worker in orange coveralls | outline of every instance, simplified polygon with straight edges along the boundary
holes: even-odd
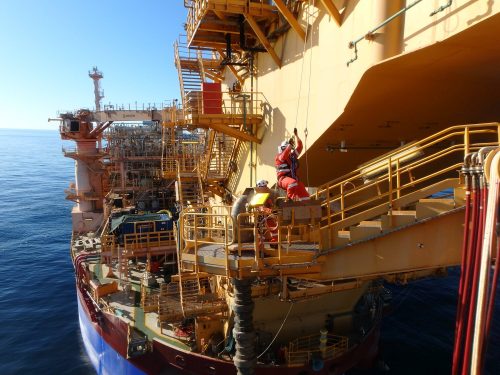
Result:
[[[278,149],[278,154],[276,155],[275,162],[278,182],[278,186],[286,190],[288,198],[295,201],[300,201],[309,200],[310,197],[303,183],[299,180],[297,175],[298,163],[298,157],[302,150],[303,146],[302,142],[298,135],[296,127],[294,129],[294,136],[287,141],[282,142]],[[296,149],[294,147],[296,142]]]

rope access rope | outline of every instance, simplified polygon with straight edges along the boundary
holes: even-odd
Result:
[[[300,98],[302,87],[304,65],[305,55],[306,48],[309,35],[309,23],[311,16],[310,12],[313,5],[315,7],[315,0],[309,0],[308,1],[308,10],[306,20],[306,28],[302,54],[303,58],[302,60],[300,78],[299,82],[298,101],[296,112],[295,125],[294,127],[297,128],[298,118],[300,103]],[[310,82],[312,67],[312,36],[310,42],[310,49],[311,53],[310,62],[309,72],[308,93],[306,115],[305,127],[304,132],[304,149],[306,165],[306,177],[308,187],[309,185],[309,170],[307,150],[308,125],[309,105],[310,86]],[[313,2],[311,7],[311,1]]]
[[[307,148],[308,126],[309,111],[310,103],[311,80],[312,70],[313,51],[312,46],[312,34],[311,36],[309,49],[310,51],[309,70],[308,91],[307,98],[306,117],[304,133],[305,136],[304,141],[304,148],[306,163],[306,174],[307,186],[309,186],[309,170],[308,157]],[[315,0],[312,1],[312,6],[315,7]],[[310,18],[310,13],[308,13],[308,14]]]
[[[291,311],[294,304],[292,301],[289,309],[281,325],[273,339],[270,343],[265,349],[257,358],[258,359],[267,352],[267,351],[272,345],[278,336],[284,326],[285,323]]]

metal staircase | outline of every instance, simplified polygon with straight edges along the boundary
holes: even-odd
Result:
[[[218,183],[225,183],[229,178],[231,173],[235,171],[236,165],[236,158],[238,149],[240,145],[240,140],[222,133],[211,130],[209,133],[207,145],[207,150],[206,155],[201,165],[202,176],[204,181],[210,186],[216,189]]]
[[[183,218],[181,232],[186,245],[181,254],[184,269],[191,269],[238,277],[289,275],[322,281],[350,282],[381,277],[403,280],[442,271],[446,267],[459,264],[463,231],[464,193],[461,169],[465,155],[488,146],[499,147],[499,124],[492,123],[451,127],[424,139],[401,147],[361,166],[357,170],[319,187],[312,201],[282,204],[275,213],[278,225],[279,241],[277,249],[255,237],[246,242],[244,232],[258,233],[261,213],[241,213],[236,220],[221,213],[186,213]],[[202,215],[213,215],[213,223],[222,223],[203,229],[235,234],[230,237],[224,236],[210,244],[197,242],[201,225],[193,227],[193,223],[202,222]]]
[[[180,44],[179,41],[175,41],[174,46],[175,65],[177,69],[181,93],[182,103],[183,110],[191,105],[190,101],[198,99],[193,96],[202,91],[202,79],[198,63],[198,57],[195,51],[193,51],[185,46]]]
[[[204,204],[204,199],[203,184],[200,175],[198,171],[188,172],[182,172],[179,170],[176,182],[177,192],[177,200],[179,204],[181,211],[188,207],[192,207],[202,205]]]
[[[179,273],[179,280],[171,282],[167,284],[162,284],[158,296],[154,300],[158,305],[158,319],[160,323],[170,323],[179,322],[186,318],[192,317],[201,314],[215,314],[227,311],[228,307],[226,301],[218,296],[210,290],[210,286],[207,278],[190,278],[188,273],[184,278]]]

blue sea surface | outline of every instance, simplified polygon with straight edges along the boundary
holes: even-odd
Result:
[[[90,374],[94,373],[84,351],[79,331],[73,269],[69,254],[69,242],[71,234],[71,212],[72,202],[65,200],[64,190],[74,178],[74,160],[63,158],[61,150],[62,142],[57,131],[18,130],[0,129],[0,339],[0,374]]]
[[[74,375],[95,373],[84,351],[78,324],[77,304],[73,272],[69,254],[69,244],[71,233],[71,202],[65,200],[64,190],[74,178],[74,160],[64,158],[61,151],[62,142],[57,131],[16,130],[0,129],[0,375],[23,374],[70,374]],[[382,327],[381,354],[390,369],[387,374],[450,374],[459,270],[451,270],[449,277],[415,282],[402,286],[390,286],[393,293],[393,312],[384,319]],[[500,374],[500,299],[496,298],[496,311],[486,365],[486,374]]]

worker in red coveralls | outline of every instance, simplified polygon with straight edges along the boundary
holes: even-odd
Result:
[[[298,157],[302,150],[303,146],[302,142],[298,135],[296,127],[294,130],[294,136],[287,141],[282,142],[278,149],[278,154],[276,155],[275,162],[278,182],[278,186],[286,190],[288,199],[299,201],[309,200],[310,197],[303,183],[299,180],[297,175],[298,163]],[[294,147],[296,142],[296,149]]]
[[[269,194],[269,197],[259,209],[264,215],[263,219],[265,222],[265,226],[264,237],[266,241],[273,242],[277,242],[278,238],[278,227],[275,215],[273,215],[273,208],[274,204],[273,199],[273,192],[268,186],[268,181],[264,180],[259,180],[256,185],[254,189],[256,193],[265,193]]]

